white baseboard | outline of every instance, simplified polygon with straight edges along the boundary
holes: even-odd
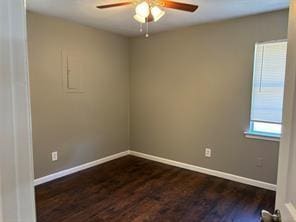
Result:
[[[214,176],[230,180],[237,182],[246,184],[266,189],[276,191],[276,185],[260,181],[239,176],[219,171],[205,168],[193,165],[172,160],[155,156],[142,153],[130,150],[126,151],[122,152],[102,158],[94,161],[77,166],[72,168],[60,171],[34,180],[34,185],[36,186],[56,179],[78,172],[110,161],[124,156],[131,155],[150,160],[158,162],[165,164],[174,166],[205,174]]]
[[[168,159],[155,156],[142,153],[130,150],[129,153],[131,155],[162,163],[165,164],[174,166],[186,169],[193,171],[210,175],[230,180],[237,182],[246,184],[266,189],[274,191],[276,190],[276,185],[256,180],[239,176],[219,171],[196,166],[194,165],[184,163]]]
[[[129,155],[129,150],[122,152],[112,155],[106,157],[87,163],[68,169],[57,172],[34,180],[34,184],[35,186],[54,180],[71,174],[90,168],[107,162],[124,156]]]

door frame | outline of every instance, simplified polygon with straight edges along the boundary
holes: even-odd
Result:
[[[35,198],[33,181],[34,177],[33,172],[33,159],[30,98],[29,85],[28,62],[27,46],[26,15],[25,0],[1,0],[0,3],[0,126],[0,222],[14,221],[23,222],[36,222],[35,203]]]
[[[2,204],[2,193],[1,190],[2,192],[1,185],[1,174],[0,177],[0,221],[3,221]]]
[[[290,3],[289,15],[288,34],[288,42],[287,63],[286,72],[285,89],[283,115],[283,128],[282,137],[280,143],[279,153],[278,174],[277,185],[276,204],[276,208],[281,210],[282,214],[283,220],[288,222],[296,221],[296,208],[290,203],[288,195],[289,181],[289,171],[292,163],[291,158],[293,154],[296,150],[295,143],[296,145],[296,135],[294,135],[296,131],[296,103],[295,101],[296,97],[296,93],[295,89],[296,85],[296,0],[291,0]]]

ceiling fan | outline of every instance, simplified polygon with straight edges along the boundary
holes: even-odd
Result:
[[[140,23],[141,27],[140,28],[141,33],[142,31],[142,24],[146,24],[146,37],[148,37],[149,36],[148,31],[148,23],[151,22],[155,22],[159,20],[160,18],[164,16],[165,12],[162,8],[168,8],[180,10],[188,12],[195,12],[198,7],[198,5],[189,4],[185,3],[178,2],[166,0],[138,0],[134,1],[130,1],[111,4],[97,6],[98,9],[107,9],[109,8],[130,5],[135,5],[135,10],[136,14],[134,15],[134,19]]]

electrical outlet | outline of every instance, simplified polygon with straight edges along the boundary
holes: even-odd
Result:
[[[211,149],[210,148],[206,148],[205,151],[205,157],[206,157],[210,158],[211,156]]]
[[[58,159],[58,152],[56,151],[54,152],[52,152],[52,161],[57,161]]]
[[[256,166],[259,167],[263,167],[263,158],[259,157],[261,158],[257,158],[256,161]]]

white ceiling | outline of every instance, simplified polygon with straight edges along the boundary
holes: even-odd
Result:
[[[97,28],[128,36],[134,36],[139,35],[139,24],[133,19],[134,11],[134,7],[133,5],[101,10],[96,8],[96,5],[113,3],[125,1],[126,0],[27,0],[27,7],[29,10],[44,14],[50,15],[67,19]],[[190,13],[172,9],[165,9],[166,15],[157,22],[150,25],[150,32],[153,33],[173,29],[179,27],[232,18],[255,14],[288,8],[289,0],[179,0],[182,2],[198,4],[200,7],[196,12]]]

